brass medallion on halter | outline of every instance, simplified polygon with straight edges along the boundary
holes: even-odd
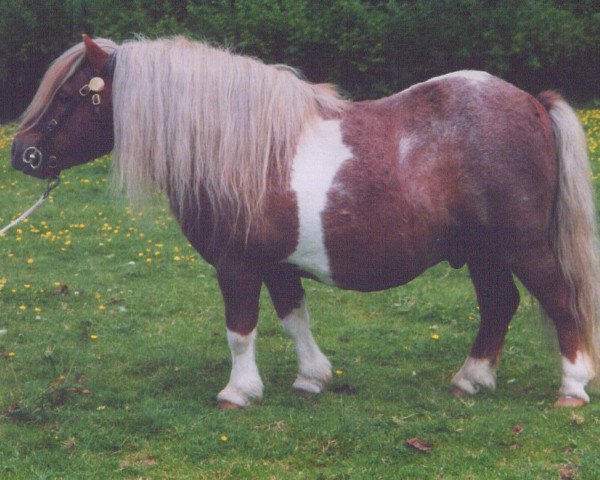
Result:
[[[99,77],[93,77],[89,82],[88,86],[91,92],[97,93],[101,92],[104,88],[105,87],[105,83],[103,79]]]

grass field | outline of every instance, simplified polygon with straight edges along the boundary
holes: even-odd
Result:
[[[133,210],[122,200],[109,197],[109,158],[63,173],[63,183],[39,211],[0,241],[0,479],[462,479],[600,479],[600,391],[592,391],[592,404],[580,410],[552,409],[560,383],[559,363],[552,342],[545,340],[534,303],[525,294],[507,341],[495,391],[462,401],[448,396],[449,381],[462,364],[478,328],[478,312],[467,272],[441,264],[407,286],[376,294],[345,293],[310,281],[305,282],[316,340],[332,362],[336,377],[326,393],[316,398],[299,398],[291,392],[297,363],[291,342],[285,337],[266,295],[262,298],[257,357],[266,390],[262,404],[235,412],[216,409],[216,394],[227,382],[230,364],[220,297],[213,271],[198,258],[186,242],[161,198],[145,210]],[[10,169],[9,154],[14,127],[0,127],[0,227],[31,205],[43,190],[43,184]],[[588,131],[595,182],[600,186],[600,109],[578,112]],[[413,437],[433,445],[431,452],[422,452],[406,443]]]

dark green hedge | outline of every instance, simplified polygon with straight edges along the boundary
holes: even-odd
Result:
[[[181,34],[229,46],[238,52],[259,57],[268,62],[285,63],[300,68],[309,80],[335,82],[354,98],[370,98],[392,93],[431,76],[463,68],[483,69],[503,77],[534,93],[546,88],[560,89],[572,99],[583,101],[600,97],[600,3],[596,0],[551,1],[547,0],[423,0],[419,1],[345,0],[70,0],[3,0],[0,12],[0,121],[19,115],[29,101],[50,61],[69,46],[78,41],[82,31],[120,41],[139,33],[150,37]]]

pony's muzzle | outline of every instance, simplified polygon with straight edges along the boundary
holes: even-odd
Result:
[[[43,160],[43,156],[41,151],[37,148],[32,146],[27,148],[23,153],[22,158],[23,163],[28,164],[32,170],[37,170],[41,165]]]

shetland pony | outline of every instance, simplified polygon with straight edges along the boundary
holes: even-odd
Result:
[[[217,397],[222,408],[243,407],[262,398],[263,386],[254,358],[259,293],[264,282],[285,330],[296,345],[300,371],[292,387],[302,392],[320,394],[331,378],[331,365],[312,338],[302,276],[347,289],[370,292],[404,284],[438,262],[448,261],[455,269],[467,264],[481,312],[480,329],[468,357],[451,382],[455,394],[464,395],[495,386],[495,371],[509,324],[520,301],[513,277],[519,278],[555,324],[562,358],[562,381],[556,405],[577,406],[590,402],[585,389],[599,363],[598,267],[595,213],[584,133],[571,107],[556,93],[544,92],[536,98],[485,72],[463,71],[433,78],[390,97],[372,101],[352,102],[342,99],[331,86],[303,82],[290,67],[274,66],[182,38],[131,41],[118,46],[108,40],[85,40],[64,53],[48,70],[15,138],[11,165],[38,178],[56,178],[62,170],[113,151],[115,181],[135,197],[157,188],[165,193],[186,237],[202,257],[215,268],[224,300],[228,342],[232,355],[231,379]]]

